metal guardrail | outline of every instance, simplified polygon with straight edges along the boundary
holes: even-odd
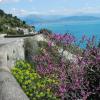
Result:
[[[33,34],[21,35],[9,35],[3,36],[6,38],[16,38],[25,37],[29,37],[39,35],[41,33],[35,33],[37,34]]]

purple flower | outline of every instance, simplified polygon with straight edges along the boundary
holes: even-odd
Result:
[[[66,91],[66,85],[63,84],[59,86],[59,90],[61,93],[65,93]]]
[[[97,55],[96,57],[96,61],[99,62],[100,62],[100,55]]]
[[[50,47],[52,46],[52,42],[49,41],[48,44],[49,48]]]

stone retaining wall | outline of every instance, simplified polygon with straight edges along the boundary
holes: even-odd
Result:
[[[24,40],[22,39],[13,39],[15,40],[11,39],[3,39],[1,40],[5,42],[2,42],[1,46],[0,44],[0,69],[1,67],[5,68],[3,67],[8,67],[9,69],[13,68],[11,67],[14,66],[15,62],[18,60],[23,59],[24,60],[25,59],[24,50]]]
[[[0,100],[29,100],[29,99],[25,94],[18,83],[17,82],[15,78],[13,76],[9,71],[6,70],[8,69],[0,69]]]

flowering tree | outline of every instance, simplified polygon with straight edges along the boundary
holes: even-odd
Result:
[[[62,35],[58,34],[49,34],[48,36],[49,40],[48,42],[48,46],[44,48],[42,48],[42,54],[40,55],[38,55],[33,58],[36,65],[36,69],[39,74],[44,77],[47,76],[55,79],[59,82],[55,85],[52,85],[52,84],[49,86],[52,92],[53,90],[54,94],[63,100],[76,100],[80,99],[85,100],[99,100],[100,98],[99,91],[100,93],[100,48],[94,46],[96,45],[93,44],[94,40],[94,36],[92,39],[93,40],[87,40],[88,42],[86,49],[83,50],[81,58],[77,53],[76,61],[72,62],[69,61],[63,57],[63,52],[65,51],[65,47],[70,44],[72,46],[75,41],[75,37],[69,34]],[[58,47],[64,48],[61,54],[61,56],[58,51]]]

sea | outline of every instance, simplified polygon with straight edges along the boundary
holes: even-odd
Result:
[[[91,37],[95,36],[96,42],[97,45],[100,40],[100,20],[96,20],[98,21],[76,21],[62,22],[53,22],[49,23],[51,22],[47,23],[38,23],[34,24],[35,26],[36,31],[40,31],[38,30],[45,28],[52,31],[54,33],[58,34],[62,34],[69,33],[75,36],[76,40],[79,40],[80,41],[84,35],[88,38],[93,38]]]

